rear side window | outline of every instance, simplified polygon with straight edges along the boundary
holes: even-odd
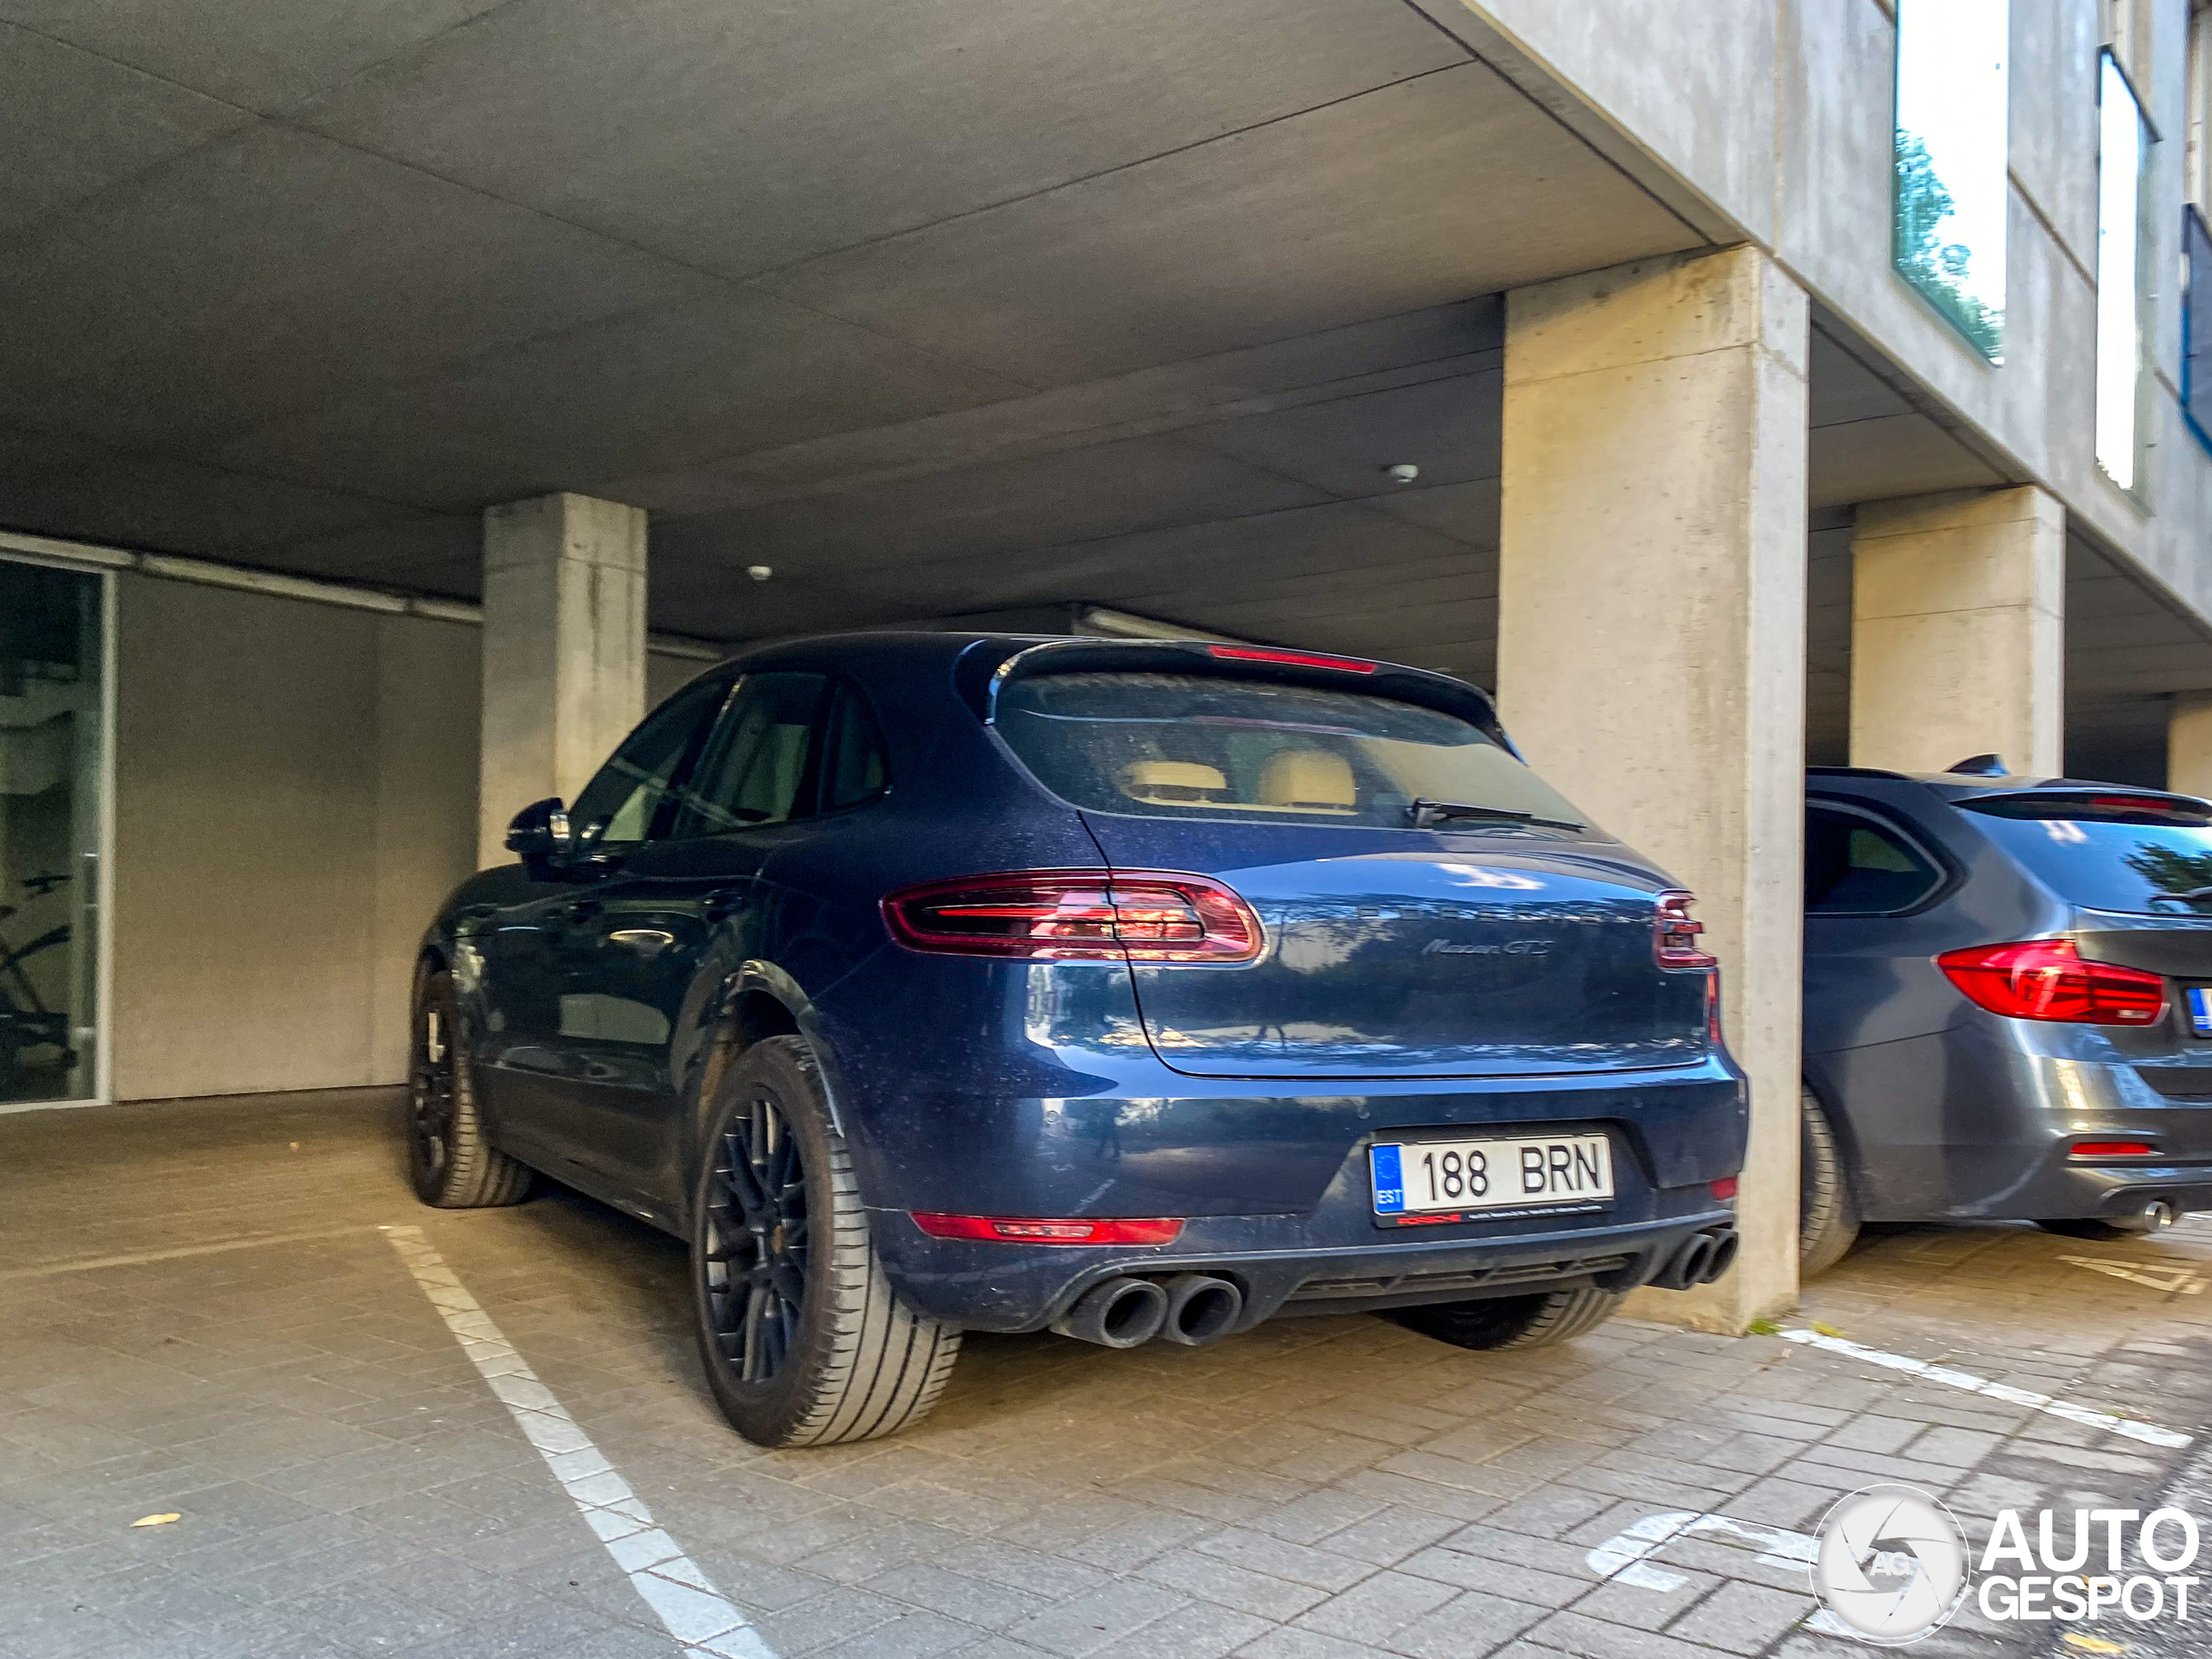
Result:
[[[1036,676],[1011,682],[998,697],[995,725],[1007,744],[1048,790],[1078,807],[1123,815],[1411,828],[1415,801],[1443,802],[1580,825],[1579,812],[1484,732],[1451,714],[1370,695],[1256,680],[1150,673],[1104,672]],[[1552,829],[1470,816],[1449,820],[1451,829],[1552,836]]]
[[[2212,815],[2183,797],[2022,794],[1956,802],[1984,833],[2062,898],[2084,908],[2141,914],[2212,915]]]
[[[1929,899],[1946,879],[1940,867],[1894,829],[1853,811],[1815,806],[1808,810],[1804,865],[1807,912],[1813,915],[1885,915],[1909,911]]]

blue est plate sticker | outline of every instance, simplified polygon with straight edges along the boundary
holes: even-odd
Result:
[[[2212,1037],[2212,988],[2191,987],[2185,993],[2191,1027],[2194,1033],[2200,1037]]]
[[[1400,1146],[1395,1144],[1374,1145],[1370,1150],[1375,1211],[1383,1214],[1402,1213],[1405,1208]]]

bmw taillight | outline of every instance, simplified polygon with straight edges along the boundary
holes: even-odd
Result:
[[[1686,891],[1675,890],[1661,893],[1656,899],[1655,952],[1659,966],[1670,969],[1709,969],[1717,966],[1717,958],[1704,950],[1700,942],[1704,925],[1689,916],[1694,896]]]
[[[1210,878],[1179,873],[1030,871],[973,876],[906,889],[883,900],[884,918],[894,938],[912,950],[936,953],[1006,957],[1035,960],[1233,964],[1257,959],[1264,935],[1250,906],[1227,886]]]
[[[2041,939],[1967,948],[1937,956],[1936,965],[1965,995],[1982,1008],[2011,1018],[2103,1025],[2147,1026],[2158,1020],[2165,1011],[2166,988],[2162,976],[2138,969],[2081,958],[2072,940]]]

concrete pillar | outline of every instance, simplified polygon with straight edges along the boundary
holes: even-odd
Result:
[[[1743,247],[1699,257],[1653,260],[1524,289],[1508,296],[1504,378],[1499,686],[1504,721],[1535,766],[1592,816],[1692,887],[1722,972],[1727,1039],[1752,1081],[1751,1147],[1738,1205],[1745,1241],[1738,1268],[1721,1283],[1691,1293],[1640,1292],[1631,1310],[1642,1316],[1733,1332],[1796,1300],[1807,522],[1807,296],[1760,251]]]
[[[2169,714],[2166,788],[2175,791],[2201,798],[2212,798],[2212,691],[2199,690],[2174,693]]]
[[[1853,626],[1851,685],[1851,760],[1856,766],[1906,772],[1940,772],[1970,756],[1993,752],[2018,775],[2048,776],[2063,772],[2063,680],[2064,511],[2054,496],[2031,486],[1866,503],[1858,507],[1853,537]]]
[[[574,494],[558,493],[488,509],[486,512],[479,857],[486,866],[511,861],[502,846],[507,822],[521,806],[550,795],[570,800],[645,713],[646,513],[641,509]]]

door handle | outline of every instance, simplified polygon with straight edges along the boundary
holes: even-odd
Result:
[[[665,930],[658,928],[630,928],[611,931],[607,937],[610,942],[626,946],[649,958],[655,957],[677,943],[676,935]]]
[[[726,919],[744,907],[747,900],[747,893],[743,888],[717,890],[706,895],[702,906],[703,915],[709,922],[717,922]]]

